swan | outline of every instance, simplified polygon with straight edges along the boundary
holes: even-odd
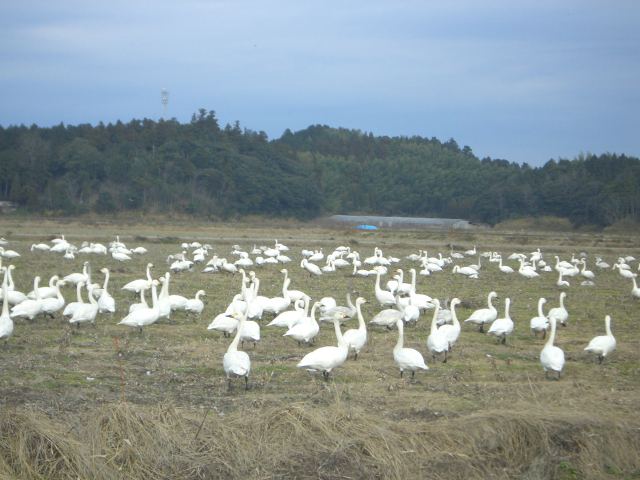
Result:
[[[435,306],[431,324],[430,334],[427,339],[426,345],[428,350],[431,354],[434,361],[435,361],[437,355],[444,354],[444,358],[443,363],[446,363],[447,359],[447,354],[449,350],[449,342],[445,333],[437,328],[437,319],[440,306],[439,300],[434,299],[433,302]]]
[[[264,306],[264,311],[271,314],[277,315],[286,310],[290,306],[291,302],[291,298],[287,294],[287,290],[290,280],[288,279],[284,282],[282,290],[283,296],[281,297],[273,297],[268,299]]]
[[[535,336],[538,332],[542,332],[543,334],[542,338],[544,339],[546,337],[546,333],[549,327],[549,322],[543,311],[543,307],[546,302],[546,298],[539,298],[538,305],[538,316],[531,318],[530,323],[530,329]]]
[[[320,317],[320,321],[332,321],[336,318],[341,321],[347,320],[352,318],[356,315],[357,311],[357,307],[352,303],[351,299],[350,292],[347,292],[346,297],[347,302],[347,306],[338,306],[338,305],[328,308],[323,309]]]
[[[235,336],[223,357],[223,367],[228,383],[228,388],[231,389],[231,379],[234,377],[244,377],[245,381],[245,390],[248,390],[248,381],[251,365],[250,358],[246,352],[238,350],[238,345],[244,325],[247,319],[246,312],[243,314],[238,314],[237,312],[233,314],[238,322]]]
[[[569,287],[570,285],[571,284],[567,281],[563,279],[563,272],[561,269],[559,272],[559,277],[556,283],[557,286],[561,288],[564,287]]]
[[[329,346],[321,347],[305,355],[297,365],[298,368],[303,368],[310,372],[322,372],[324,379],[327,381],[332,370],[343,365],[347,359],[349,351],[349,345],[345,340],[340,330],[340,323],[337,319],[333,321],[336,337],[338,342],[338,346]]]
[[[6,274],[8,278],[8,286],[7,295],[8,301],[10,305],[16,305],[21,303],[28,299],[27,295],[19,291],[15,290],[15,286],[12,275],[12,271],[16,268],[15,265],[9,265],[6,270]],[[4,294],[0,298],[4,299]],[[0,265],[1,267],[1,260]]]
[[[95,324],[95,319],[97,315],[98,311],[98,304],[91,292],[91,287],[88,292],[89,303],[85,303],[81,305],[79,305],[74,309],[73,314],[69,320],[72,325],[74,322],[79,329],[80,323],[86,322],[90,322]]]
[[[416,269],[410,269],[411,279],[411,288],[409,294],[411,304],[415,305],[421,310],[427,310],[433,308],[432,299],[430,296],[423,294],[416,293]]]
[[[475,256],[477,252],[476,245],[474,245],[473,248],[468,250],[464,252],[465,255],[470,256]]]
[[[5,258],[12,259],[20,257],[21,255],[17,252],[13,250],[5,250],[4,247],[0,247],[0,255]]]
[[[322,270],[318,266],[314,264],[309,262],[307,259],[303,259],[300,264],[301,267],[305,269],[309,272],[309,276],[318,276],[322,275]]]
[[[36,295],[36,299],[28,299],[14,306],[11,310],[11,317],[25,317],[31,320],[36,316],[42,312],[42,305],[41,300],[39,296],[38,289],[38,285],[40,281],[40,277],[36,276],[34,279],[34,291]],[[8,271],[10,272],[10,268]]]
[[[153,280],[151,284],[152,296],[152,307],[148,308],[140,308],[130,313],[117,324],[139,328],[139,331],[142,332],[143,327],[153,324],[159,319],[160,315],[158,304],[157,287],[159,283],[157,280]]]
[[[367,331],[365,322],[361,310],[361,305],[367,302],[363,297],[358,297],[356,300],[355,307],[358,319],[359,325],[357,329],[350,329],[343,333],[344,340],[348,345],[350,351],[354,350],[354,360],[356,360],[361,350],[367,342]]]
[[[52,275],[49,280],[49,285],[44,287],[39,287],[38,292],[41,299],[50,298],[55,298],[57,295],[57,291],[55,287],[55,283],[60,278],[56,275]],[[37,294],[32,290],[27,294],[27,298],[31,299],[35,299]]]
[[[580,272],[581,275],[586,278],[590,280],[592,280],[595,278],[595,274],[591,271],[586,269],[586,260],[582,258],[581,265],[582,263],[582,268]]]
[[[478,277],[478,271],[470,267],[461,267],[457,265],[453,267],[453,273],[459,273],[469,278],[472,278],[477,279]]]
[[[514,271],[514,269],[509,266],[503,265],[502,262],[502,258],[500,255],[499,260],[499,270],[504,273],[513,273]]]
[[[376,271],[375,291],[375,295],[377,300],[382,307],[389,306],[396,304],[396,298],[391,292],[384,290],[380,287],[380,278],[381,274],[380,271]]]
[[[51,247],[48,245],[43,243],[40,243],[36,244],[32,244],[30,248],[30,251],[34,251],[35,250],[39,251],[48,252],[49,251]]]
[[[398,339],[393,351],[394,360],[400,371],[400,376],[402,379],[404,370],[410,370],[412,373],[412,379],[414,378],[416,370],[428,370],[428,367],[425,363],[422,355],[417,350],[403,347],[404,339],[404,325],[402,319],[398,319],[396,326],[398,330]]]
[[[309,298],[305,293],[299,290],[289,290],[290,281],[288,284],[286,280],[290,280],[288,277],[288,270],[283,268],[280,272],[284,274],[283,285],[283,293],[285,297],[289,297],[292,302],[296,302],[306,297]]]
[[[221,331],[225,337],[236,331],[238,324],[238,320],[232,316],[232,313],[221,313],[214,318],[212,322],[208,325],[207,329],[212,330]],[[243,312],[247,311],[244,308]]]
[[[524,259],[520,258],[520,266],[518,270],[518,273],[526,278],[534,278],[539,277],[539,272],[538,274],[534,267],[527,265],[525,265],[525,263]]]
[[[138,279],[131,281],[124,285],[121,289],[127,291],[134,293],[139,293],[143,289],[149,289],[152,281],[150,269],[154,266],[152,263],[148,263],[146,267],[146,279]]]
[[[62,278],[65,283],[70,284],[76,285],[77,283],[82,282],[86,284],[88,280],[87,272],[88,266],[88,262],[83,262],[83,269],[82,273],[77,272],[69,274]]]
[[[603,261],[601,257],[596,257],[596,261],[595,264],[598,268],[603,269],[607,269],[611,267],[610,264],[604,261]]]
[[[455,307],[461,303],[460,299],[454,297],[450,303],[451,318],[453,323],[451,324],[445,324],[440,326],[439,329],[446,337],[449,345],[449,350],[450,352],[457,341],[461,332],[461,328],[455,309]]]
[[[146,289],[141,289],[139,294],[140,298],[140,302],[131,304],[129,307],[129,313],[131,313],[136,310],[142,308],[149,308],[149,306],[147,302],[146,303],[145,295]]]
[[[107,289],[109,280],[109,271],[107,268],[103,268],[100,270],[105,276],[104,282],[102,287],[102,291],[97,301],[99,308],[99,313],[115,313],[115,302],[114,298],[110,295]]]
[[[400,310],[394,308],[390,309],[385,309],[381,311],[372,318],[369,322],[369,324],[374,325],[383,326],[389,329],[396,325],[398,320],[402,320],[403,314]]]
[[[301,322],[294,325],[283,335],[294,339],[299,343],[304,342],[308,344],[312,343],[319,332],[319,326],[315,317],[316,311],[320,304],[319,302],[315,302],[312,306],[310,316]]]
[[[81,282],[77,284],[76,283],[77,300],[76,302],[72,302],[66,305],[63,311],[63,316],[72,316],[76,308],[80,305],[84,304],[81,293],[82,287],[85,285]]]
[[[506,344],[506,337],[512,333],[514,328],[514,323],[510,316],[509,311],[511,302],[510,298],[505,298],[505,310],[504,317],[496,319],[491,325],[487,333],[490,335],[493,335],[497,337],[498,341],[504,345]]]
[[[545,377],[548,378],[549,372],[555,372],[557,375],[556,379],[559,379],[565,362],[564,351],[560,348],[553,345],[556,333],[556,320],[554,317],[550,317],[551,332],[540,354],[540,361],[545,372]]]
[[[632,278],[633,285],[631,293],[631,295],[637,298],[640,298],[640,289],[637,285],[637,283],[635,277]]]
[[[611,331],[611,317],[607,314],[605,317],[605,325],[606,335],[602,336],[597,336],[592,339],[584,350],[596,354],[598,358],[598,362],[601,364],[605,358],[615,350],[616,346],[616,341]]]
[[[131,257],[125,253],[117,251],[113,251],[111,255],[113,259],[124,262],[125,261],[131,260]]]
[[[622,265],[618,264],[613,267],[617,267],[619,271],[619,274],[625,278],[634,278],[638,275],[634,273],[633,273],[629,270],[623,268]]]
[[[489,293],[487,301],[488,308],[479,309],[473,312],[470,317],[465,320],[464,323],[470,322],[479,325],[479,331],[482,333],[484,330],[484,325],[492,322],[497,319],[497,311],[492,304],[492,299],[497,297],[497,293],[493,291]]]
[[[267,326],[285,327],[288,329],[294,325],[304,320],[308,314],[309,301],[308,296],[306,299],[302,299],[294,303],[294,310],[286,311],[281,313],[274,318]],[[302,302],[303,306],[300,306]]]
[[[204,304],[200,297],[206,295],[205,290],[198,290],[198,291],[193,299],[189,299],[185,305],[184,310],[189,313],[192,313],[198,316],[200,315],[204,308]]]
[[[564,305],[564,300],[566,296],[566,292],[561,292],[559,299],[560,306],[553,308],[549,311],[547,315],[550,320],[553,316],[562,326],[566,326],[569,314]]]
[[[4,339],[6,343],[13,332],[14,326],[13,322],[9,314],[9,304],[7,292],[8,284],[7,275],[7,271],[6,267],[2,267],[4,274],[2,285],[3,297],[2,312],[0,315],[0,339]]]
[[[54,314],[65,306],[65,301],[59,288],[65,284],[65,282],[61,280],[56,276],[55,277],[54,287],[56,291],[56,297],[54,298],[48,297],[50,298],[41,299],[42,311],[51,318],[54,318]]]

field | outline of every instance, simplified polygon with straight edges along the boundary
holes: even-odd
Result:
[[[640,257],[640,241],[630,236],[598,234],[475,231],[467,232],[378,231],[364,233],[300,224],[217,225],[149,222],[101,223],[22,221],[9,218],[0,221],[0,232],[22,256],[14,261],[16,289],[31,291],[33,278],[81,271],[83,260],[91,261],[94,282],[102,282],[100,268],[107,266],[112,273],[109,290],[117,300],[116,315],[99,315],[96,326],[71,327],[63,318],[16,320],[14,335],[0,349],[0,478],[526,478],[640,478],[640,300],[631,296],[631,282],[612,270],[599,271],[593,263],[597,254],[612,264],[620,254]],[[536,313],[538,297],[548,298],[547,308],[557,306],[559,291],[555,271],[532,280],[499,272],[495,263],[484,262],[478,281],[451,274],[451,269],[426,277],[418,276],[417,291],[439,299],[460,297],[459,319],[484,306],[490,289],[500,294],[495,306],[502,312],[505,298],[511,298],[515,331],[504,346],[467,324],[446,365],[425,354],[431,316],[424,313],[416,326],[405,328],[405,345],[421,350],[431,370],[401,380],[392,355],[398,332],[369,328],[369,343],[356,362],[351,359],[326,382],[295,367],[300,358],[311,349],[281,336],[284,330],[264,327],[271,317],[262,321],[262,339],[256,347],[244,344],[253,364],[248,391],[239,380],[228,390],[221,359],[231,340],[206,328],[213,317],[224,310],[240,287],[240,275],[199,273],[202,267],[172,276],[171,291],[191,298],[200,287],[207,292],[204,314],[196,321],[181,312],[140,332],[117,324],[135,298],[119,288],[128,281],[143,277],[147,261],[154,263],[154,278],[167,271],[166,256],[180,251],[180,242],[196,240],[212,244],[215,253],[231,260],[232,244],[249,251],[255,245],[272,245],[275,239],[289,246],[291,286],[314,297],[334,296],[341,305],[349,289],[368,299],[363,312],[367,321],[380,310],[373,292],[374,278],[353,278],[349,269],[311,279],[299,266],[301,248],[323,248],[325,253],[346,244],[366,257],[377,247],[399,259],[405,272],[419,266],[404,257],[421,249],[448,256],[450,244],[459,252],[477,245],[479,252],[528,253],[539,247],[548,262],[585,251],[597,286],[585,287],[573,278],[567,292],[568,326],[559,330],[556,343],[564,350],[567,362],[560,381],[546,380],[538,359],[544,341],[531,335],[528,322]],[[117,234],[129,247],[145,246],[150,252],[123,264],[105,256],[79,255],[72,261],[50,253],[29,252],[30,244],[49,240],[61,232],[76,245],[86,241],[110,242]],[[592,337],[604,334],[604,315],[610,314],[618,349],[601,365],[583,350]],[[254,269],[261,280],[261,295],[281,295],[281,266],[268,265]],[[332,326],[323,324],[315,346],[336,344]],[[75,288],[64,287],[66,301],[74,300]],[[475,263],[478,258],[466,258],[457,264]]]

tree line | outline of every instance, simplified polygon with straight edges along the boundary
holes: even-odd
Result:
[[[270,141],[265,133],[241,128],[238,122],[221,127],[213,111],[200,109],[187,124],[173,120],[133,120],[127,123],[67,126],[62,124],[49,128],[18,126],[0,127],[0,199],[16,202],[23,211],[67,215],[95,212],[105,214],[127,210],[180,213],[223,219],[246,214],[306,218],[335,213],[452,217],[493,224],[513,217],[551,215],[569,218],[576,225],[590,224],[605,226],[623,219],[640,220],[640,160],[622,154],[582,155],[574,159],[551,160],[537,168],[500,159],[477,158],[468,146],[460,147],[453,139],[443,142],[435,138],[374,136],[360,131],[316,125],[297,132],[285,131],[281,137]]]

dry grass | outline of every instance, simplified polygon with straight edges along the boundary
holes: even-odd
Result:
[[[513,299],[512,313],[517,329],[505,347],[467,327],[447,365],[426,360],[432,368],[413,383],[399,380],[391,355],[396,333],[372,329],[368,346],[357,362],[349,361],[328,384],[294,368],[297,361],[309,350],[282,337],[282,331],[263,328],[263,338],[257,348],[246,347],[252,361],[251,390],[227,390],[220,362],[229,340],[205,330],[212,317],[223,309],[240,286],[238,277],[189,273],[174,276],[171,291],[189,296],[202,287],[208,294],[204,317],[195,322],[180,313],[140,334],[115,325],[122,315],[100,317],[97,326],[72,329],[62,319],[17,321],[15,333],[6,346],[0,345],[0,478],[322,478],[640,478],[640,395],[640,337],[636,326],[640,302],[629,297],[630,285],[614,272],[599,272],[596,290],[572,285],[567,298],[571,325],[559,332],[558,343],[566,352],[567,365],[561,382],[545,381],[537,359],[542,342],[528,334],[528,321],[535,313],[538,296],[545,296],[554,307],[558,297],[554,274],[534,282],[502,275],[489,263],[477,283],[446,273],[418,279],[418,291],[440,298],[457,296],[464,300],[458,314],[462,318],[485,302],[489,287]],[[164,257],[177,250],[181,238],[211,241],[217,253],[228,257],[231,245],[271,244],[275,237],[290,246],[295,261],[302,246],[331,248],[345,243],[368,255],[375,245],[400,258],[421,248],[448,253],[448,245],[511,252],[542,248],[548,260],[580,251],[612,260],[620,254],[640,254],[639,242],[633,237],[549,232],[394,232],[358,233],[314,227],[170,224],[94,225],[0,221],[0,234],[12,240],[12,247],[25,254],[15,262],[17,287],[28,290],[33,276],[79,271],[84,257],[62,264],[58,256],[26,253],[30,244],[62,231],[75,242],[85,239],[107,242],[118,232],[126,243],[147,245],[150,254],[123,265],[103,257],[89,257],[96,273],[103,265],[113,270],[111,289],[121,313],[133,299],[118,290],[122,284],[141,275],[148,260],[156,264],[155,276],[164,272]],[[365,319],[377,313],[371,279],[354,279],[345,272],[317,279],[307,278],[291,263],[294,286],[318,298],[356,289],[367,298]],[[602,333],[604,313],[611,313],[619,350],[600,367],[581,350],[592,336]],[[258,270],[264,295],[277,295],[282,278],[276,267]],[[424,352],[430,317],[406,330],[408,344]],[[316,345],[334,344],[332,328],[322,328]],[[70,289],[64,290],[68,301],[76,294]],[[413,265],[403,260],[405,271]]]

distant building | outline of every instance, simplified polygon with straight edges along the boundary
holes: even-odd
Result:
[[[14,212],[17,208],[17,204],[13,202],[7,201],[0,201],[0,213],[9,213]]]
[[[329,224],[350,226],[354,228],[363,224],[376,226],[380,228],[447,229],[468,229],[476,227],[467,220],[461,219],[435,218],[413,217],[399,217],[347,215],[334,215],[326,219]]]

